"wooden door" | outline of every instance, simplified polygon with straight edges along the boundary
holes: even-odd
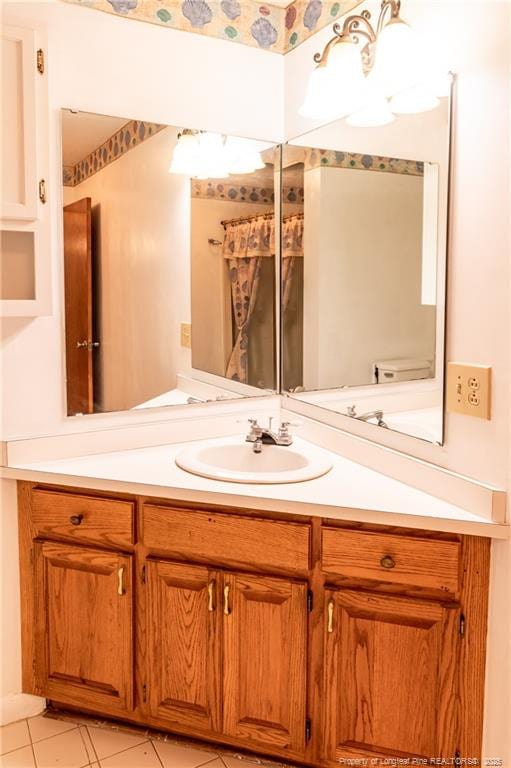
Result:
[[[426,601],[345,590],[327,593],[325,625],[323,740],[325,761],[338,766],[341,759],[392,757],[453,757],[456,751],[457,709],[456,677],[459,612],[457,608]]]
[[[64,207],[64,251],[65,297],[66,364],[67,384],[67,414],[92,413],[94,405],[93,390],[93,345],[92,266],[91,237],[91,198],[84,198]]]
[[[133,709],[133,648],[132,556],[75,546],[45,542],[35,544],[35,558],[36,672],[37,686],[48,698],[61,702],[116,714]]]
[[[219,632],[220,610],[218,574],[204,567],[157,561],[147,561],[147,627],[148,649],[146,693],[150,715],[172,726],[199,731],[218,731],[220,727],[220,680],[221,670]]]
[[[224,578],[223,709],[223,730],[228,736],[253,742],[254,749],[260,744],[302,753],[305,745],[306,709],[307,584],[259,575],[226,574]]]

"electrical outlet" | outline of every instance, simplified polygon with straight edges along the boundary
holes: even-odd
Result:
[[[491,420],[491,367],[487,366],[448,362],[447,367],[447,411]]]
[[[181,347],[187,348],[191,348],[191,324],[187,323],[181,323],[180,329],[181,343]]]

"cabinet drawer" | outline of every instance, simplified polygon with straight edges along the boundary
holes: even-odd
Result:
[[[308,524],[291,523],[238,516],[234,514],[212,513],[147,505],[143,509],[143,543],[149,548],[169,556],[201,561],[209,561],[233,567],[254,566],[289,571],[306,571],[309,567],[309,550],[310,528]]]
[[[444,541],[370,532],[353,531],[325,527],[322,531],[322,568],[324,572],[349,578],[367,579],[456,593],[459,587],[459,558],[460,542]]]
[[[122,547],[131,546],[134,542],[134,502],[41,490],[35,490],[32,495],[32,521],[35,537],[64,537],[77,542]]]

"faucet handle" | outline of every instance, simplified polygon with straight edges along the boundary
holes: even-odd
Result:
[[[282,432],[287,433],[290,426],[297,427],[302,426],[302,422],[298,421],[283,421],[280,425],[279,431]]]
[[[353,403],[353,405],[347,406],[346,415],[350,416],[351,417],[355,417],[356,415],[356,407]]]

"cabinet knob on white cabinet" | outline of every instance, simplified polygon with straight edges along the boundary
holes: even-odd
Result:
[[[47,202],[46,183],[44,179],[39,180],[39,198],[41,202],[41,203],[45,204]]]

